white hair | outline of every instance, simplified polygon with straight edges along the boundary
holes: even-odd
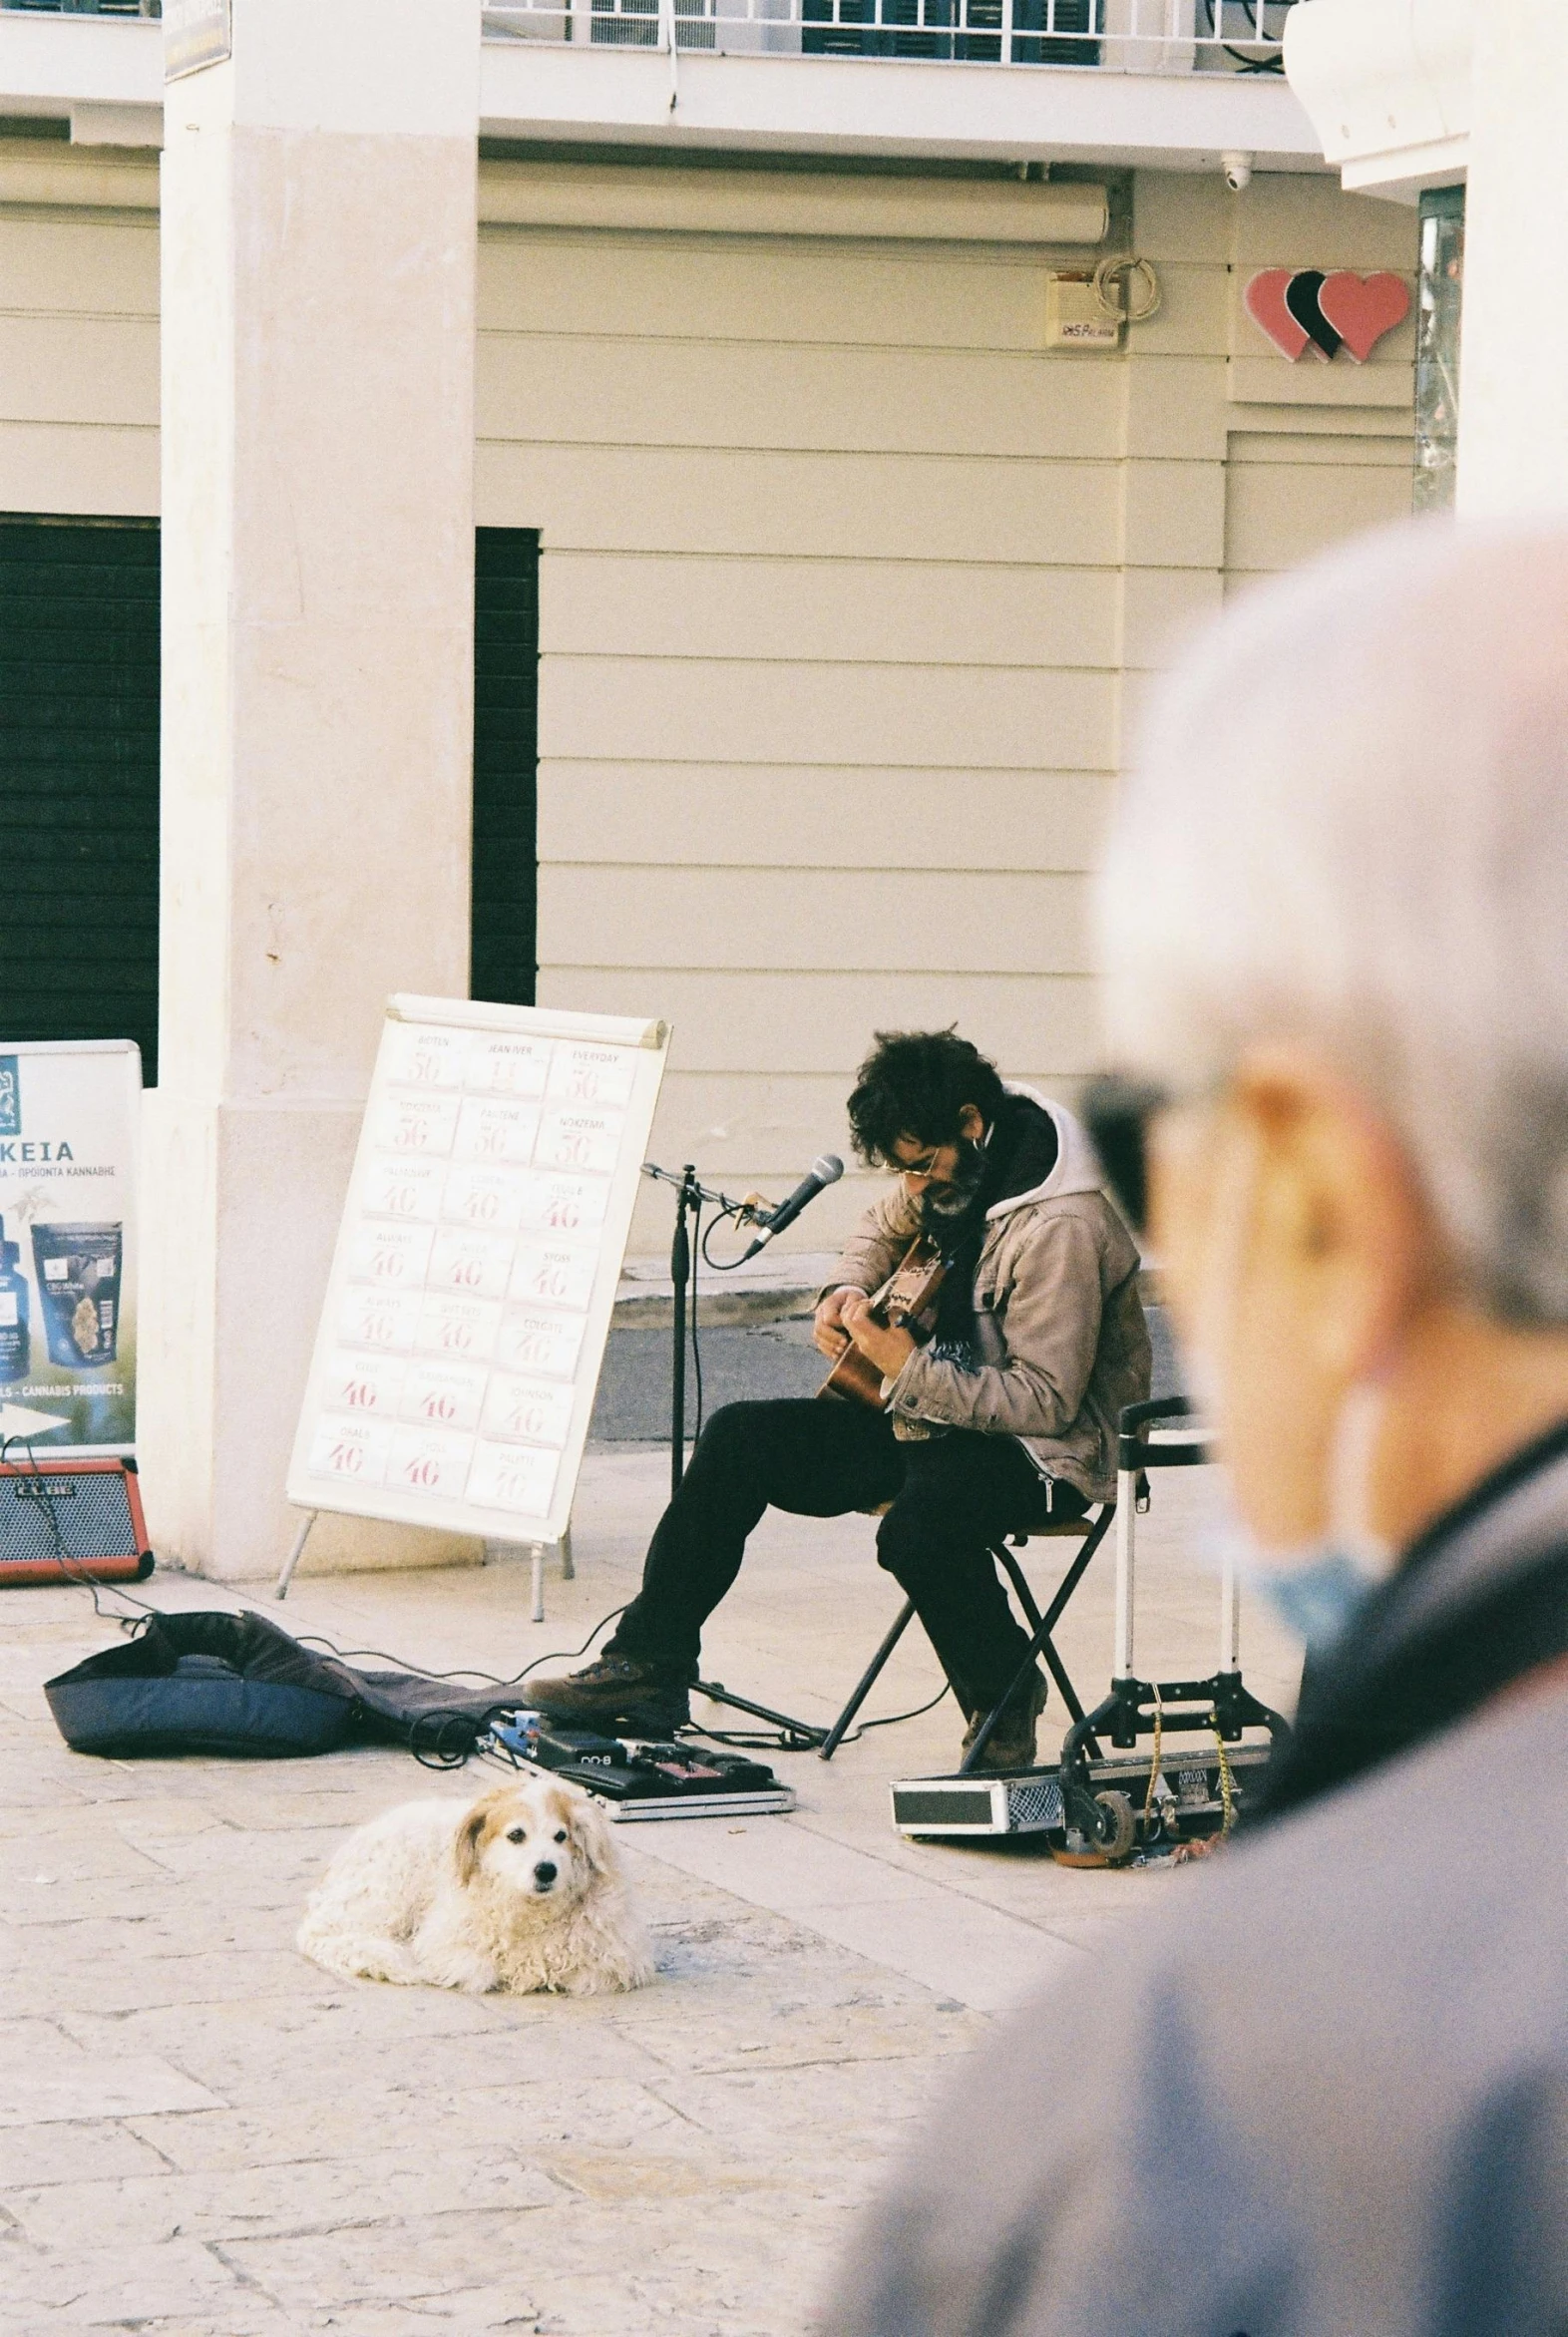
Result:
[[[1477,1301],[1506,1319],[1568,1321],[1568,533],[1423,520],[1368,539],[1251,594],[1206,634],[1163,685],[1113,828],[1098,897],[1112,1059],[1181,1091],[1222,1079],[1248,1043],[1282,1037],[1315,1044],[1354,1079],[1400,1135]]]

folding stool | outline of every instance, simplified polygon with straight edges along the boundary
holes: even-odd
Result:
[[[1031,1631],[1028,1666],[1042,1656],[1074,1724],[1084,1720],[1083,1709],[1053,1642],[1054,1629],[1115,1516],[1116,1504],[1111,1500],[1086,1515],[1069,1519],[1037,1518],[989,1545],[989,1554],[1011,1586]],[[1033,1539],[1077,1538],[1080,1546],[1042,1616],[1013,1550]],[[831,1759],[916,1613],[915,1601],[908,1599],[819,1749],[820,1758]],[[1011,1695],[986,1716],[964,1764],[967,1772],[982,1754]],[[891,1504],[884,1504],[869,1515],[883,1515]]]

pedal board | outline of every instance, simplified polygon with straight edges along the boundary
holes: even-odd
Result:
[[[1067,1845],[1059,1767],[1053,1765],[1003,1776],[938,1776],[901,1780],[892,1785],[893,1823],[900,1833],[916,1839],[1045,1835],[1057,1849]],[[1212,1740],[1207,1745],[1184,1745],[1163,1759],[1148,1828],[1141,1821],[1149,1784],[1149,1753],[1115,1755],[1088,1764],[1090,1790],[1127,1795],[1140,1821],[1140,1848],[1156,1851],[1219,1832],[1225,1820],[1220,1754]],[[1254,1790],[1273,1750],[1267,1744],[1242,1744],[1226,1747],[1233,1809],[1241,1814],[1250,1784]]]
[[[509,1766],[545,1768],[604,1800],[614,1823],[645,1822],[659,1819],[780,1813],[795,1807],[795,1793],[764,1763],[704,1746],[617,1739],[554,1726],[535,1713],[500,1714],[478,1749]]]

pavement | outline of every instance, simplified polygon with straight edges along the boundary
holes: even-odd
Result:
[[[332,1980],[291,1947],[305,1892],[344,1833],[383,1806],[428,1792],[467,1799],[495,1773],[421,1774],[406,1753],[374,1749],[297,1762],[98,1761],[64,1749],[40,1693],[42,1681],[117,1636],[77,1589],[14,1589],[0,1605],[0,1744],[5,2017],[0,2020],[0,2324],[11,2337],[86,2328],[175,2337],[477,2337],[496,2330],[568,2337],[802,2337],[826,2327],[815,2305],[857,2212],[959,2065],[1010,2003],[1092,1964],[1204,1881],[1204,1867],[1071,1872],[1027,1846],[905,1843],[888,1825],[889,1780],[953,1767],[962,1723],[950,1700],[901,1727],[871,1731],[826,1766],[811,1753],[775,1757],[799,1799],[791,1815],[640,1825],[621,1834],[629,1877],[658,1943],[658,1980],[634,1996],[588,2000],[468,1997]],[[658,1448],[627,1445],[589,1452],[574,1523],[577,1579],[549,1582],[549,1621],[530,1625],[524,1566],[300,1578],[282,1611],[257,1587],[253,1602],[290,1628],[436,1670],[465,1665],[511,1675],[550,1651],[575,1649],[632,1590],[668,1475]],[[704,1674],[808,1719],[830,1719],[898,1607],[873,1560],[871,1521],[768,1518],[708,1636]],[[1161,1478],[1139,1541],[1140,1666],[1169,1678],[1214,1668],[1218,1589],[1197,1558],[1217,1488],[1208,1469]],[[1109,1675],[1109,1551],[1093,1566],[1058,1635],[1069,1671],[1088,1697]],[[942,1684],[922,1635],[910,1632],[870,1703],[873,1716],[921,1706]],[[1246,1612],[1243,1645],[1249,1685],[1288,1706],[1297,1666],[1268,1617]],[[243,1594],[160,1570],[144,1594],[161,1607],[237,1607]],[[1056,1578],[1064,1545],[1038,1542],[1027,1555],[1037,1590]]]

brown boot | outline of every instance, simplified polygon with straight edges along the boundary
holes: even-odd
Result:
[[[1034,1767],[1036,1759],[1036,1726],[1046,1702],[1047,1684],[1039,1671],[1001,1715],[975,1769],[969,1773],[1014,1773]],[[961,1753],[966,1759],[986,1718],[986,1711],[972,1711]]]
[[[633,1658],[607,1652],[575,1674],[525,1681],[518,1691],[518,1702],[531,1706],[559,1724],[610,1733],[620,1731],[636,1737],[666,1739],[691,1721],[686,1687],[677,1675]]]

